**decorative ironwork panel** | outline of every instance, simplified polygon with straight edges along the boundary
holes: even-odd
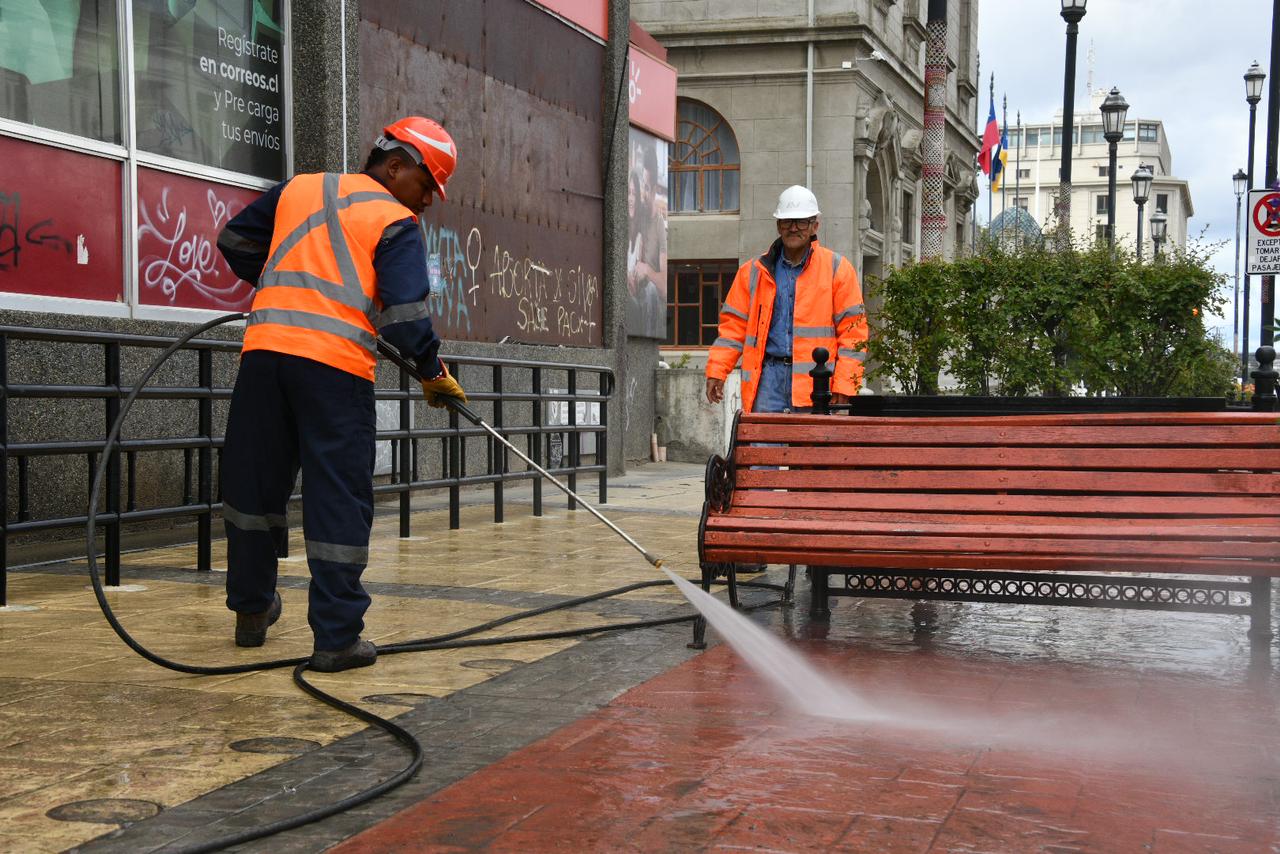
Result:
[[[1036,573],[961,571],[851,571],[830,573],[844,576],[843,584],[831,586],[830,595],[972,601],[1228,613],[1247,613],[1251,604],[1250,587],[1247,581],[1225,581],[1119,575],[1071,575]]]

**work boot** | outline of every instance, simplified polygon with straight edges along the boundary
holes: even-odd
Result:
[[[280,595],[276,591],[272,604],[267,611],[256,614],[237,613],[236,617],[235,640],[236,645],[240,647],[261,647],[265,642],[268,627],[277,622],[282,613],[282,603]]]
[[[320,672],[336,672],[373,665],[377,658],[377,648],[371,641],[358,639],[345,649],[333,651],[314,650],[310,658],[309,669]]]

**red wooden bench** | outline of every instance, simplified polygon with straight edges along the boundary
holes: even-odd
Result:
[[[828,596],[875,596],[1123,607],[1250,615],[1250,635],[1270,637],[1270,579],[1280,573],[1280,418],[1271,413],[1223,411],[959,417],[852,417],[844,415],[744,414],[737,421],[728,458],[713,457],[708,465],[706,502],[699,536],[704,588],[722,574],[733,584],[739,564],[808,565],[811,576],[813,618],[829,617]]]

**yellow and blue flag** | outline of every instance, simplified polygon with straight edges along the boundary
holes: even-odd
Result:
[[[1008,159],[1007,149],[1008,145],[1007,126],[1002,131],[1000,141],[992,158],[991,188],[993,192],[1000,190]]]

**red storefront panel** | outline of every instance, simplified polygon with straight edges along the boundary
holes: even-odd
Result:
[[[222,311],[247,311],[254,289],[231,271],[216,246],[218,234],[227,221],[260,195],[260,191],[228,186],[208,181],[151,169],[138,168],[138,288],[140,305],[208,309]]]
[[[0,180],[0,292],[121,302],[123,293],[121,164],[117,161],[0,136],[0,161],[5,165]]]
[[[629,50],[628,89],[630,123],[668,141],[675,141],[677,72],[674,67],[645,53],[632,43]]]
[[[535,0],[541,5],[555,12],[564,18],[573,22],[602,39],[608,39],[608,19],[607,0]]]

